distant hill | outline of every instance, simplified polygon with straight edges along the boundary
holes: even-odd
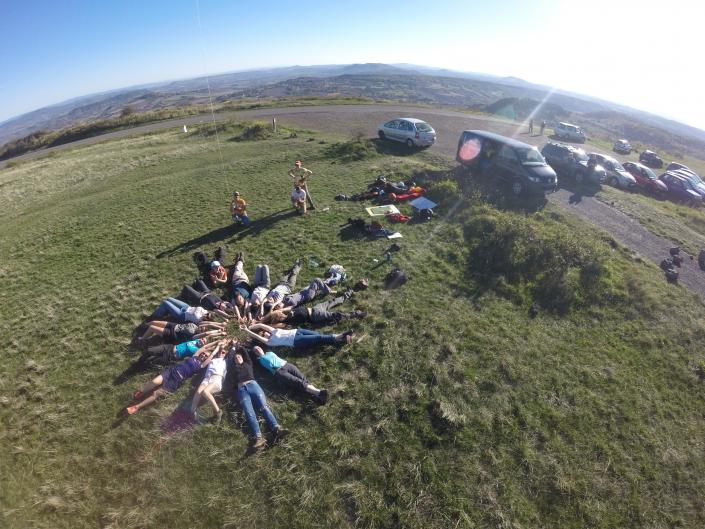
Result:
[[[652,114],[594,98],[530,83],[522,79],[404,64],[392,65],[377,63],[343,65],[296,66],[227,73],[210,76],[145,85],[77,98],[37,110],[0,123],[0,145],[39,131],[53,131],[78,124],[118,117],[126,106],[137,112],[206,104],[209,100],[208,84],[215,101],[222,102],[246,98],[304,97],[338,95],[466,108],[505,116],[514,119],[524,119],[533,112],[536,119],[572,121],[587,128],[588,134],[607,138],[622,137],[657,148],[691,154],[700,157],[705,150],[705,131]]]

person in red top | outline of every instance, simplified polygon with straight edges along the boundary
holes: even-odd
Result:
[[[212,261],[209,266],[208,276],[210,281],[214,288],[221,287],[227,285],[228,281],[227,271],[226,270],[219,261]]]

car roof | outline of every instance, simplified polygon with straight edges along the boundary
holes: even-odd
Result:
[[[624,139],[619,139],[618,138],[617,143],[629,143],[628,140]]]
[[[559,125],[561,125],[573,127],[580,128],[579,126],[574,124],[563,122],[559,122]]]
[[[398,118],[394,118],[397,120],[403,120],[408,121],[412,123],[425,123],[425,121],[416,118],[400,117]]]
[[[513,148],[523,148],[521,149],[530,148],[528,149],[535,148],[534,146],[517,140],[516,139],[504,136],[494,133],[486,131],[478,130],[464,130],[463,134],[467,133],[471,133],[483,138],[502,143],[509,146]]]

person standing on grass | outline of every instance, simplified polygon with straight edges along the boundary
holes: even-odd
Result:
[[[533,134],[534,124],[533,119],[530,119],[529,124],[529,134]]]
[[[307,213],[307,194],[305,190],[299,185],[295,185],[294,189],[291,194],[291,199],[292,205],[299,215],[303,215]]]
[[[137,403],[126,408],[125,411],[128,415],[132,415],[136,413],[141,409],[151,404],[161,397],[166,396],[175,392],[189,379],[197,373],[202,368],[207,366],[217,352],[217,349],[209,353],[204,352],[189,358],[175,365],[166,368],[160,374],[145,385],[141,390],[137,390],[133,395],[133,401],[137,401]]]
[[[546,121],[544,120],[543,119],[541,124],[540,131],[540,135],[543,136],[544,134],[545,129],[546,125]]]
[[[246,209],[247,207],[247,202],[241,197],[240,193],[236,191],[233,196],[231,203],[231,211],[232,221],[237,224],[237,223],[241,223],[245,226],[249,226],[250,222]]]
[[[216,424],[220,423],[222,416],[222,410],[218,405],[213,395],[219,393],[222,389],[223,381],[227,371],[225,358],[227,351],[223,344],[219,344],[214,355],[208,365],[203,379],[196,391],[193,397],[191,405],[191,413],[195,421],[198,421],[197,411],[203,397],[212,405],[215,415],[215,420]]]
[[[308,179],[312,174],[312,172],[302,166],[302,160],[296,160],[293,168],[289,170],[289,175],[294,180],[294,184],[302,187],[306,194],[307,199],[311,209],[316,209],[312,199],[307,185]]]
[[[237,347],[231,342],[229,354],[231,360],[228,365],[228,369],[236,386],[234,393],[245,415],[251,434],[251,440],[252,448],[257,449],[263,448],[266,444],[261,432],[257,418],[256,411],[261,413],[277,440],[287,435],[289,431],[280,426],[275,416],[269,407],[264,393],[262,389],[254,378],[252,358],[250,353],[242,347]]]
[[[252,338],[270,347],[290,347],[298,349],[302,349],[323,344],[334,344],[340,346],[352,343],[353,331],[349,330],[341,334],[323,334],[311,330],[298,328],[296,329],[287,329],[275,328],[262,323],[256,323],[248,327],[241,325],[241,328]]]
[[[264,352],[262,348],[258,346],[254,346],[252,350],[254,356],[258,359],[259,363],[273,375],[277,381],[297,389],[312,396],[321,404],[325,404],[328,399],[328,391],[324,389],[320,389],[311,384],[303,373],[293,364],[281,358],[271,351]]]

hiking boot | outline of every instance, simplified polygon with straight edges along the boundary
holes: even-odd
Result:
[[[277,441],[280,440],[289,435],[290,431],[280,426],[274,430],[274,436]]]
[[[359,310],[355,310],[351,313],[353,318],[362,319],[366,318],[367,316],[367,312],[365,311]]]
[[[329,395],[328,390],[322,388],[316,398],[320,404],[324,405],[327,403]]]
[[[353,334],[354,334],[352,330],[348,330],[338,336],[337,341],[340,343],[344,343],[348,344],[352,343],[352,338]]]
[[[266,445],[266,441],[263,436],[259,436],[253,439],[252,444],[252,448],[256,450],[263,449]]]
[[[344,299],[347,300],[348,300],[353,297],[354,293],[354,291],[352,290],[347,290],[343,295]]]

